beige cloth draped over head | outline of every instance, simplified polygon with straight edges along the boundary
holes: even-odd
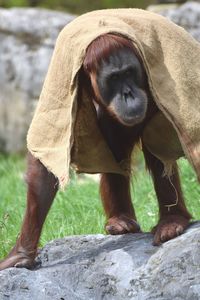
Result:
[[[131,39],[142,58],[148,77],[149,85],[154,99],[161,112],[144,133],[145,144],[151,152],[167,164],[181,155],[179,149],[173,156],[173,150],[170,146],[171,133],[163,139],[163,135],[171,128],[175,132],[171,135],[179,138],[177,144],[181,143],[182,149],[194,168],[200,180],[200,45],[183,29],[169,21],[165,18],[154,13],[138,9],[113,9],[90,12],[77,18],[65,27],[59,35],[44,84],[36,111],[27,136],[28,150],[46,166],[58,179],[61,188],[67,183],[69,176],[69,168],[72,163],[79,172],[97,173],[106,172],[117,173],[126,175],[128,170],[125,162],[117,163],[114,158],[98,127],[94,105],[84,89],[79,83],[79,71],[82,65],[87,47],[97,37],[106,33],[115,33]],[[166,148],[170,151],[165,155]]]

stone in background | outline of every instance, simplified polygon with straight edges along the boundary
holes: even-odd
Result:
[[[68,14],[48,10],[34,9],[17,9],[0,9],[0,101],[0,151],[10,152],[23,151],[26,147],[25,143],[27,130],[43,84],[58,33],[65,25],[71,21],[74,17]]]
[[[175,23],[181,26],[191,34],[194,38],[200,42],[200,3],[196,2],[192,1],[194,2],[188,2],[181,6],[177,8],[167,10],[159,12],[164,16],[165,16]]]

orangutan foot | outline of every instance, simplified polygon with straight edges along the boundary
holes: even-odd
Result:
[[[119,216],[110,218],[107,222],[105,226],[105,229],[107,233],[113,235],[117,235],[129,233],[136,233],[141,232],[139,224],[133,219],[125,215],[121,215]]]
[[[17,250],[15,247],[6,258],[0,261],[0,271],[7,268],[13,267],[22,268],[33,269],[38,263],[34,261],[35,255],[32,254],[34,253],[29,254],[21,247]]]
[[[165,216],[165,217],[160,219],[159,223],[153,228],[152,232],[154,235],[153,245],[157,246],[165,242],[178,236],[183,233],[183,232],[187,227],[189,223],[189,219],[183,216],[179,215],[170,215],[169,216]]]

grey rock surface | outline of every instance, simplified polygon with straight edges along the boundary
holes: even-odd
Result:
[[[181,26],[187,31],[197,40],[200,42],[200,3],[198,2],[190,1],[192,2],[187,2],[179,7],[173,9],[169,9],[159,12],[164,16],[165,16],[178,25]]]
[[[11,9],[0,9],[0,92],[0,150],[8,152],[15,152],[25,149],[25,139],[28,127],[41,90],[53,50],[56,39],[60,30],[75,17],[64,13],[47,10],[37,9],[20,9],[15,8]]]
[[[68,237],[48,243],[41,251],[39,258],[42,263],[41,267],[33,271],[22,269],[11,268],[0,272],[0,300],[75,300],[125,300],[129,299],[140,300],[187,300],[196,300],[200,299],[200,222],[194,224],[181,236],[164,244],[162,247],[156,247],[152,246],[152,234],[129,234],[121,236],[109,236],[99,235],[77,236]]]

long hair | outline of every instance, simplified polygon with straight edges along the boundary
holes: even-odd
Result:
[[[83,68],[86,73],[93,73],[97,71],[102,61],[103,60],[107,60],[110,54],[112,53],[112,54],[116,51],[123,48],[130,49],[135,54],[138,56],[137,52],[131,41],[127,38],[117,35],[109,33],[105,34],[98,37],[94,40],[92,42],[88,47],[86,51],[86,54],[83,65]]]

